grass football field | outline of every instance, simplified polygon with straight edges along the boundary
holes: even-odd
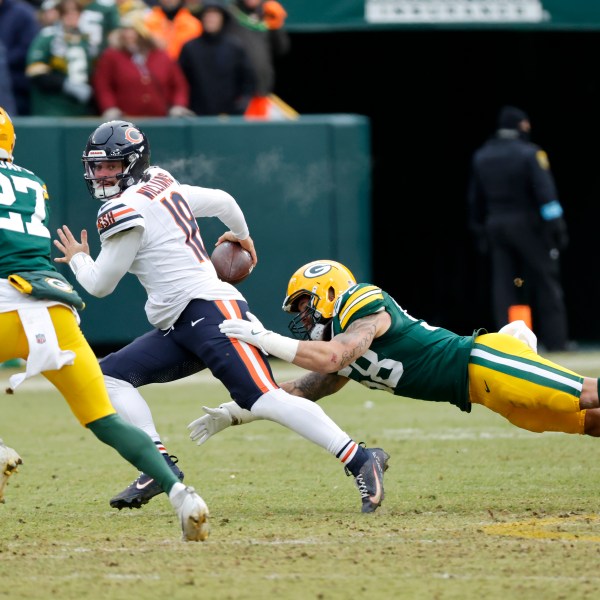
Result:
[[[0,436],[20,453],[25,462],[6,487],[6,503],[0,506],[0,600],[48,599],[67,600],[241,599],[326,600],[357,598],[380,599],[595,599],[600,589],[600,442],[583,436],[527,433],[478,405],[469,416],[452,406],[405,399],[350,383],[337,395],[320,401],[322,406],[355,440],[382,447],[391,455],[383,505],[374,515],[361,515],[359,492],[336,459],[280,426],[262,421],[227,429],[199,448],[189,440],[186,424],[202,414],[201,405],[215,406],[229,399],[219,382],[201,374],[176,385],[149,386],[144,391],[169,451],[178,456],[188,484],[194,485],[210,507],[212,532],[206,543],[184,543],[172,508],[163,494],[138,511],[111,510],[107,500],[138,476],[133,468],[76,422],[63,399],[40,378],[25,382],[13,396],[0,394]],[[583,374],[600,376],[600,353],[581,352],[552,357]],[[301,371],[277,362],[274,370],[280,382]],[[2,390],[11,371],[0,370]]]

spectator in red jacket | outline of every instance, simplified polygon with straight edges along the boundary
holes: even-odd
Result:
[[[94,71],[92,81],[99,110],[103,118],[109,120],[129,117],[152,116],[156,117],[171,116],[188,116],[194,114],[188,109],[189,99],[189,86],[179,66],[165,51],[158,48],[141,22],[134,19],[129,20],[125,19],[123,25],[111,39],[115,46],[107,48],[100,56]]]

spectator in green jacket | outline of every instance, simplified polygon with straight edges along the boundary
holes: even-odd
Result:
[[[90,79],[92,60],[87,36],[83,34],[79,27],[82,8],[77,0],[61,0],[58,5],[60,20],[54,25],[44,28],[33,41],[28,52],[26,73],[32,84],[32,99],[31,114],[43,116],[82,116],[94,114],[95,109],[91,102],[92,94]]]

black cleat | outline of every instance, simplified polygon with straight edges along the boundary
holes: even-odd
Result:
[[[125,508],[141,508],[142,505],[146,504],[154,497],[164,492],[156,481],[146,474],[142,473],[139,477],[120,493],[110,500],[110,507],[120,509]],[[164,455],[165,460],[171,469],[181,482],[184,478],[184,473],[175,465],[178,461],[177,457],[173,456]]]
[[[380,448],[366,448],[369,458],[361,468],[359,473],[355,478],[355,483],[361,495],[362,501],[362,513],[372,513],[380,506],[384,498],[383,473],[387,470],[388,466],[389,455],[385,451]]]

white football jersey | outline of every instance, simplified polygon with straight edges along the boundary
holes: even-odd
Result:
[[[116,234],[134,228],[143,228],[143,234],[137,254],[128,271],[138,277],[148,296],[145,308],[148,320],[154,327],[165,329],[171,326],[192,299],[221,300],[244,300],[242,294],[233,286],[218,279],[216,272],[203,243],[196,217],[217,217],[240,239],[248,237],[248,229],[242,212],[232,196],[224,191],[180,184],[170,173],[158,167],[151,167],[143,181],[129,188],[119,196],[104,203],[98,213],[97,228],[103,245]],[[118,237],[113,240],[118,243]]]

